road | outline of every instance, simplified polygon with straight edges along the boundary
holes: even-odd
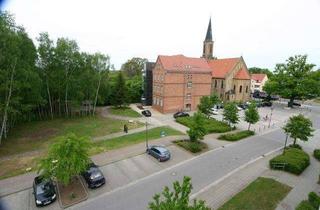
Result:
[[[183,176],[188,176],[192,177],[193,190],[192,193],[195,193],[239,167],[258,157],[283,146],[284,133],[278,129],[260,136],[255,136],[239,142],[208,152],[177,165],[144,178],[130,184],[126,186],[81,203],[71,208],[72,209],[97,209],[120,210],[124,210],[128,209],[133,210],[138,210],[147,209],[148,202],[152,200],[152,196],[156,193],[161,192],[164,186],[171,186],[173,181],[178,180],[182,180]]]

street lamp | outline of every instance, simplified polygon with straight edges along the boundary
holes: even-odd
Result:
[[[273,112],[273,107],[271,107],[271,111],[269,121],[268,128],[270,128],[271,120]]]
[[[288,135],[290,134],[286,133],[285,146],[284,144],[283,156],[285,153],[286,148],[288,137]]]
[[[147,121],[148,117],[144,117],[146,118],[146,147],[147,151],[149,147],[148,144],[148,122]]]

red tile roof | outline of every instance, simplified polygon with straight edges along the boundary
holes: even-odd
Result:
[[[251,79],[256,81],[260,82],[268,75],[264,74],[251,74]]]
[[[196,58],[186,57],[182,55],[166,56],[160,55],[158,58],[163,66],[164,69],[168,70],[172,70],[176,71],[178,70],[199,71],[211,72],[211,70],[207,62],[204,58]]]
[[[249,80],[250,79],[250,75],[249,75],[248,71],[244,70],[246,69],[241,68],[237,73],[234,78],[235,79],[245,79],[243,80],[248,79]]]
[[[217,78],[225,78],[226,74],[233,69],[234,66],[239,62],[240,58],[225,58],[227,59],[222,59],[208,60],[208,63],[210,67],[212,70],[212,77]]]

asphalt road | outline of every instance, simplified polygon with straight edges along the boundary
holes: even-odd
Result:
[[[193,190],[192,193],[196,193],[203,188],[222,177],[239,167],[258,157],[283,146],[285,136],[281,130],[277,129],[261,136],[255,136],[239,142],[231,144],[224,148],[219,148],[215,150],[205,153],[202,155],[186,161],[173,167],[147,177],[132,183],[124,187],[99,196],[72,207],[71,209],[90,209],[127,210],[140,210],[147,209],[149,200],[150,202],[154,194],[161,192],[164,186],[171,186],[173,181],[178,180],[182,180],[183,176],[188,176],[192,177]]]

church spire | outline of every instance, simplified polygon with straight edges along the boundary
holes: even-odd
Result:
[[[204,41],[203,44],[203,53],[202,57],[208,59],[213,59],[213,46],[212,33],[211,22],[211,18],[210,16],[209,24],[207,30],[206,36]]]
[[[212,33],[211,20],[211,16],[209,22],[206,35],[205,40],[206,41],[212,41]]]

